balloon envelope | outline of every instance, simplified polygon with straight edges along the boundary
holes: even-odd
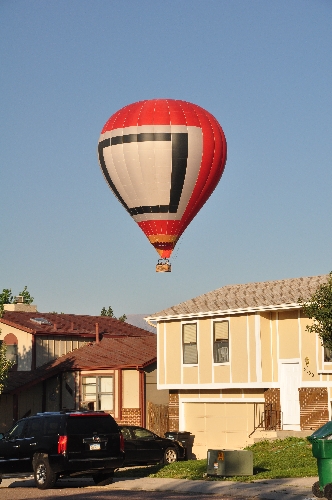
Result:
[[[137,102],[126,106],[113,114],[103,127],[98,146],[99,163],[107,183],[120,202],[137,223],[162,258],[169,258],[177,241],[183,232],[210,196],[219,181],[224,169],[226,160],[226,140],[222,129],[217,120],[208,112],[197,105],[183,101],[170,99],[155,99]]]

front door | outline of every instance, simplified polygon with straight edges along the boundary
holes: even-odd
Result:
[[[284,362],[280,364],[280,399],[282,415],[283,430],[300,430],[300,414],[299,389],[301,377],[300,366],[299,362],[294,362],[288,363]]]

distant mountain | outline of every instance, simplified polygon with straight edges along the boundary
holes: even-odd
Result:
[[[156,333],[157,329],[153,327],[148,324],[143,318],[149,316],[149,314],[128,314],[127,317],[126,322],[130,324],[143,329],[149,331],[153,333]]]

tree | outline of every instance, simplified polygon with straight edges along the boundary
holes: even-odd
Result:
[[[332,350],[332,272],[330,272],[327,283],[320,285],[312,296],[306,301],[302,299],[298,300],[305,314],[311,319],[313,319],[313,323],[306,326],[306,331],[317,334],[321,338],[322,344],[325,347]]]
[[[3,289],[3,290],[0,294],[0,316],[1,318],[4,312],[4,304],[7,304],[16,303],[16,298],[13,298],[12,291],[11,289]],[[34,298],[32,297],[27,289],[26,285],[23,290],[19,294],[19,296],[22,296],[24,300],[24,303],[29,304],[33,302]]]
[[[27,286],[25,286],[23,290],[18,295],[23,297],[24,301],[24,303],[29,304],[29,305],[33,303],[34,297],[32,297],[27,289]]]
[[[7,380],[9,370],[12,366],[14,362],[7,359],[6,354],[7,349],[6,344],[2,341],[0,339],[0,395],[3,390],[5,384],[6,378]],[[1,329],[0,332],[1,334]]]
[[[118,318],[115,317],[113,310],[111,306],[109,306],[107,310],[105,309],[107,308],[103,307],[100,314],[102,316],[106,316],[114,318],[119,320],[120,321],[125,322],[127,318],[128,317],[124,314]]]
[[[0,294],[0,317],[2,317],[4,310],[4,304],[7,304],[12,303],[13,299],[11,289],[3,289],[3,290]]]

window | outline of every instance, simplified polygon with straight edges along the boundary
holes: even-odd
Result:
[[[190,324],[184,324],[182,328],[183,342],[183,364],[198,364],[197,339],[197,323],[192,323]]]
[[[100,410],[104,410],[113,411],[113,376],[88,376],[83,378],[83,399],[86,404],[88,404],[89,409]]]
[[[332,362],[332,350],[328,349],[330,348],[324,347],[324,362]]]
[[[214,322],[213,331],[213,349],[214,363],[224,363],[229,361],[229,325],[228,321],[222,321],[220,322]]]

